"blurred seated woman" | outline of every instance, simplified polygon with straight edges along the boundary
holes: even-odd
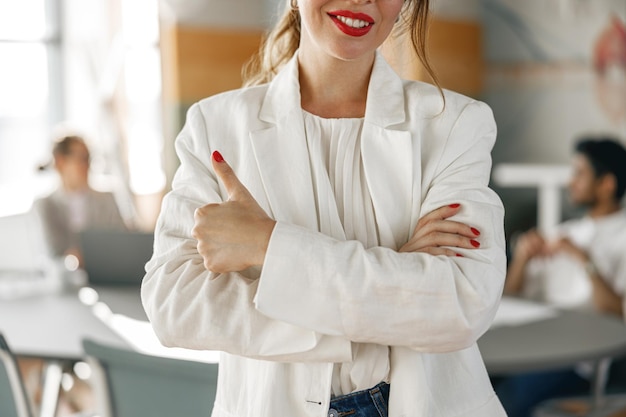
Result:
[[[78,239],[80,231],[91,228],[101,228],[128,229],[112,193],[96,191],[89,186],[90,152],[84,139],[78,136],[66,136],[55,142],[53,149],[53,164],[60,177],[60,186],[49,195],[40,199],[34,205],[42,220],[48,245],[53,255],[58,256],[75,255],[82,266]]]

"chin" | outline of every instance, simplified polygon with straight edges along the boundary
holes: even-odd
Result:
[[[369,58],[373,57],[377,49],[365,48],[353,45],[340,45],[332,48],[332,53],[337,59],[345,61],[356,61],[360,59]]]

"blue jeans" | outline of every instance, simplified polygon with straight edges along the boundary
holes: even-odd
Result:
[[[389,384],[382,382],[372,388],[337,397],[331,399],[328,417],[388,417]]]

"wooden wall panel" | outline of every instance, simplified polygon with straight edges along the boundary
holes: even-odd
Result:
[[[473,22],[446,20],[433,16],[427,42],[430,62],[438,77],[442,87],[475,97],[481,94],[483,87],[483,81],[484,63],[482,49],[482,30],[479,24]],[[394,67],[404,78],[431,81],[423,67],[412,51],[409,38],[404,35],[388,42],[384,48],[384,53]]]
[[[263,33],[259,31],[245,31],[234,29],[197,28],[180,26],[167,26],[162,29],[163,76],[164,82],[164,97],[169,100],[187,103],[224,91],[240,87],[242,82],[241,75],[241,69],[244,63],[258,50]]]

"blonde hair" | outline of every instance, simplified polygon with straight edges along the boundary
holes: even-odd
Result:
[[[259,50],[244,67],[243,72],[244,86],[251,86],[270,82],[279,71],[292,57],[299,47],[301,32],[301,21],[298,9],[292,6],[292,1],[287,0],[285,11],[276,25],[265,38]],[[429,14],[430,0],[405,0],[399,23],[398,34],[409,31],[412,47],[426,71],[441,92],[441,88],[435,73],[428,60],[426,42]]]

